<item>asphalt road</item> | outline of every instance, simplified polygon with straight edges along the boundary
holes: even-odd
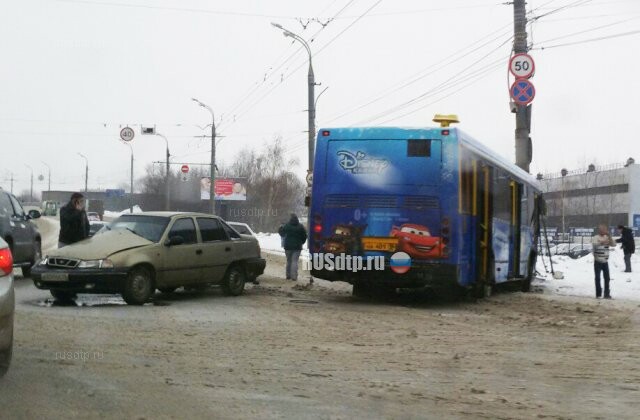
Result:
[[[140,307],[126,306],[119,296],[81,296],[74,306],[58,306],[45,291],[37,290],[29,279],[16,279],[17,303],[14,360],[8,375],[0,381],[0,418],[230,418],[370,418],[541,418],[610,419],[636,418],[640,408],[640,312],[637,304],[517,293],[497,295],[477,303],[441,302],[420,294],[401,295],[384,302],[368,302],[351,298],[349,286],[317,282],[311,290],[282,279],[282,258],[269,256],[267,272],[259,286],[248,285],[245,295],[228,298],[215,288],[203,293],[156,294],[152,303]]]

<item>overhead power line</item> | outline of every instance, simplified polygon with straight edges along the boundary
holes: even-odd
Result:
[[[509,31],[504,32],[503,29],[511,25],[511,22],[485,36],[439,61],[424,68],[416,73],[376,95],[365,103],[348,109],[335,116],[330,117],[326,122],[329,123],[378,102],[383,99],[406,88],[431,75],[461,60],[497,40],[504,37]],[[492,35],[501,31],[499,35],[481,44],[474,48],[477,44],[482,42]],[[469,51],[469,48],[473,48]]]
[[[572,42],[565,43],[546,46],[542,46],[533,48],[535,50],[542,50],[563,47],[583,44],[601,41],[616,38],[631,36],[640,34],[640,30],[636,30],[632,31],[626,32],[593,38]]]
[[[235,116],[232,122],[227,124],[221,124],[220,128],[222,128],[233,124],[244,115],[263,100],[272,91],[276,89],[284,80],[284,76],[279,83],[272,86],[267,93],[260,97],[257,100],[242,108],[243,105],[266,84],[266,82],[273,78],[282,67],[295,57],[298,53],[304,49],[304,46],[300,46],[281,63],[274,68],[275,64],[271,66],[269,72],[265,74],[265,76],[262,81],[250,88],[248,93],[235,105],[231,109],[227,114],[231,114]],[[354,3],[355,0],[349,0],[346,5],[339,9],[330,20],[334,20],[350,6]],[[324,25],[310,37],[310,43],[328,26]],[[240,111],[236,113],[237,110],[241,110]]]
[[[384,0],[378,0],[374,5],[370,7],[360,15],[355,21],[350,24],[344,29],[336,35],[319,49],[314,52],[313,56],[316,57],[327,47],[348,30],[354,26],[360,19],[372,10]],[[268,96],[279,87],[282,83],[274,86],[266,92],[256,101],[243,111],[243,114],[245,114],[251,109],[260,103]],[[302,62],[289,73],[285,76],[282,77],[281,82],[283,82],[289,78],[294,74],[301,68],[306,64],[306,60]]]

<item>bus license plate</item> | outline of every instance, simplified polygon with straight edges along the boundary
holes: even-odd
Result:
[[[42,276],[42,281],[57,282],[61,282],[68,281],[68,274],[66,273],[43,273]]]
[[[363,247],[365,251],[385,251],[394,252],[397,246],[398,240],[397,238],[381,237],[363,237],[362,239]]]

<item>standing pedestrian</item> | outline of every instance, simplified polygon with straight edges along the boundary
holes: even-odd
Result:
[[[609,253],[609,247],[613,246],[614,248],[616,243],[610,235],[606,225],[598,225],[598,234],[594,236],[592,240],[594,259],[595,285],[596,289],[596,298],[600,298],[602,295],[602,289],[600,279],[600,275],[602,272],[604,279],[604,299],[611,299],[610,288],[610,276],[608,263]]]
[[[283,248],[285,249],[286,261],[286,279],[289,280],[297,281],[298,273],[298,262],[303,245],[307,239],[307,234],[305,228],[300,223],[296,214],[291,214],[290,221],[280,227],[279,232],[280,235],[283,239]]]
[[[635,251],[635,241],[633,231],[629,228],[622,225],[618,225],[618,230],[620,231],[621,237],[615,241],[621,244],[624,254],[625,269],[624,272],[632,272],[631,265],[631,256]]]
[[[60,248],[80,241],[89,237],[89,223],[85,209],[85,203],[84,196],[77,192],[72,194],[69,202],[60,208],[60,230],[58,247]]]

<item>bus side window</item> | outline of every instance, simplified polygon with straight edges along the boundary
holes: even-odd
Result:
[[[461,214],[475,214],[474,209],[474,191],[477,180],[474,182],[477,166],[477,161],[469,156],[468,154],[461,151],[459,166],[459,181],[460,185],[459,196],[459,210]]]

